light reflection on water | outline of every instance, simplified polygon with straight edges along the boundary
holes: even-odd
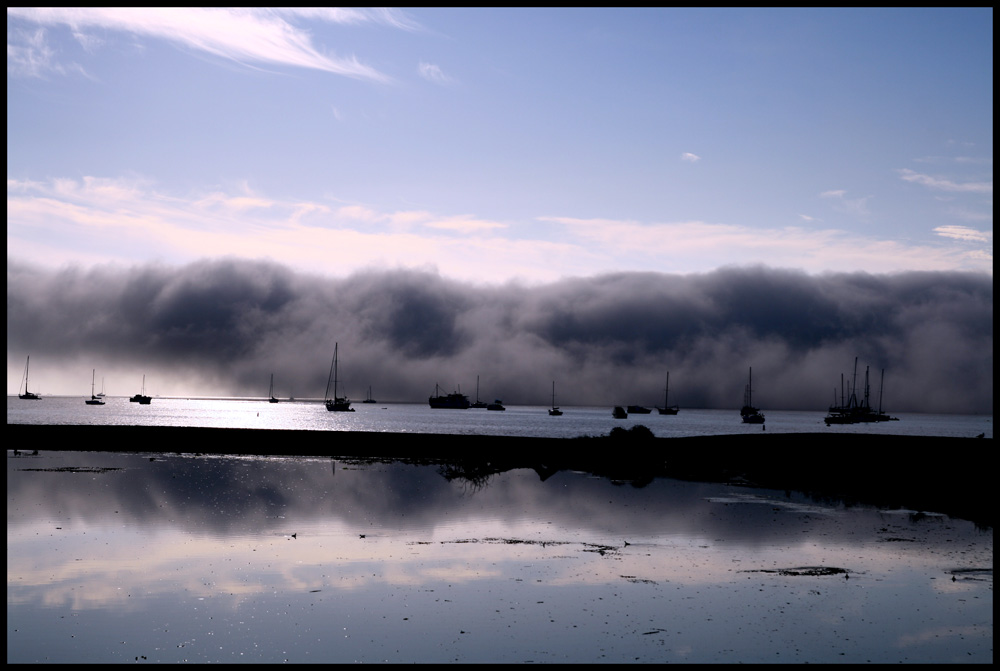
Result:
[[[960,520],[822,503],[782,492],[658,479],[642,488],[566,471],[544,478],[528,468],[496,474],[485,483],[446,479],[432,466],[356,463],[326,459],[202,457],[44,452],[37,456],[8,457],[8,662],[39,661],[481,662],[992,661],[992,534]],[[831,575],[780,575],[772,570],[820,566],[848,571]]]
[[[265,401],[169,398],[155,398],[150,405],[142,406],[122,398],[108,398],[105,406],[85,406],[82,398],[51,397],[31,402],[8,396],[7,403],[8,424],[91,425],[137,425],[347,431],[497,435],[508,436],[567,437],[607,435],[616,425],[628,428],[641,423],[659,437],[760,433],[761,425],[742,424],[737,410],[682,409],[677,416],[632,414],[625,420],[613,420],[610,407],[564,407],[562,417],[549,417],[547,407],[509,405],[504,413],[484,410],[433,410],[424,404],[355,404],[356,413],[327,412],[321,402],[269,403]],[[767,409],[767,433],[795,433],[902,435],[973,437],[983,432],[988,439],[992,437],[992,415],[945,415],[894,413],[901,421],[826,427],[823,408],[814,412]]]

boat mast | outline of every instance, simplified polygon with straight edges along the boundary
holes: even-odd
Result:
[[[884,367],[881,371],[880,387],[879,398],[879,404],[878,411],[881,416],[882,410],[882,393],[884,385]]]
[[[330,390],[331,382],[335,383],[338,343],[335,343],[335,351],[331,366],[330,373],[328,377],[328,382],[325,393],[325,399],[330,400]],[[334,392],[336,395],[336,386]]]
[[[854,368],[851,391],[850,400],[851,407],[856,407],[857,405],[856,391],[857,369],[857,356],[855,360]]]
[[[864,405],[866,409],[870,409],[869,394],[870,394],[869,379],[869,366],[866,366],[865,379],[864,401]]]

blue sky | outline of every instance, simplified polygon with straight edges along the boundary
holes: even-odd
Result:
[[[491,285],[514,279],[531,284],[626,270],[696,274],[735,264],[762,264],[814,273],[837,271],[974,270],[992,274],[993,9],[424,9],[386,10],[8,9],[8,258],[49,267],[186,263],[207,258],[268,259],[300,271],[342,277],[361,269],[432,268],[445,277]]]

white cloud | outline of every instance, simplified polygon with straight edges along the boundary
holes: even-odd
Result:
[[[870,213],[867,205],[872,196],[868,196],[852,199],[846,198],[847,190],[831,190],[820,193],[820,198],[835,199],[834,209],[839,212],[856,218],[863,219],[869,216]]]
[[[322,70],[344,76],[388,82],[388,77],[354,58],[338,58],[322,52],[313,44],[310,33],[295,26],[286,19],[305,18],[345,24],[375,21],[403,28],[405,17],[398,13],[349,9],[312,9],[290,10],[205,8],[8,8],[8,26],[12,18],[45,26],[54,25],[68,26],[85,46],[91,48],[97,43],[86,35],[87,30],[120,31],[135,35],[165,40],[193,49],[246,64],[273,64]],[[14,54],[19,74],[31,74],[32,59],[51,58],[51,54],[36,46],[30,54],[22,50]],[[8,70],[11,70],[11,49],[8,45]]]
[[[974,182],[958,183],[950,180],[918,173],[908,169],[899,169],[900,178],[911,183],[916,183],[934,189],[952,192],[962,192],[973,193],[992,194],[993,190],[992,182]]]
[[[441,216],[425,211],[386,212],[356,204],[334,207],[310,201],[285,201],[254,194],[243,185],[231,193],[217,191],[188,198],[166,195],[142,180],[87,177],[83,180],[60,179],[47,182],[8,180],[8,255],[49,266],[76,263],[161,261],[175,264],[222,256],[271,259],[313,273],[343,275],[368,267],[443,267],[452,276],[478,282],[502,281],[516,276],[531,281],[553,280],[566,273],[584,274],[580,250],[573,244],[511,239],[496,235],[506,229],[506,224],[469,216]]]
[[[933,231],[940,236],[971,242],[990,242],[992,239],[992,232],[984,232],[968,227],[956,225],[947,225],[934,228]]]
[[[436,229],[447,230],[463,233],[474,233],[491,230],[506,228],[506,224],[474,218],[466,216],[458,216],[454,217],[437,218],[431,221],[426,222],[425,226]]]
[[[978,270],[992,273],[991,254],[988,261],[965,247],[959,248],[913,245],[837,229],[809,229],[790,227],[761,229],[744,226],[695,221],[648,224],[638,222],[601,219],[580,219],[551,217],[544,220],[563,224],[568,230],[564,240],[575,240],[580,246],[600,255],[607,265],[606,270],[656,270],[666,272],[700,272],[726,265],[766,264],[775,267],[799,268],[811,273],[838,271],[894,272],[908,270]]]
[[[827,271],[977,270],[992,273],[991,234],[960,226],[939,228],[935,233],[955,242],[924,246],[816,226],[759,228],[699,221],[656,223],[603,219],[539,217],[562,228],[550,241],[551,227],[519,227],[471,215],[451,215],[419,210],[389,212],[366,204],[284,200],[253,192],[245,185],[192,196],[167,195],[145,180],[88,177],[80,180],[21,181],[8,179],[8,256],[49,266],[67,263],[148,262],[186,263],[198,259],[226,256],[274,260],[310,273],[342,275],[368,267],[439,267],[443,275],[468,281],[498,283],[517,278],[529,282],[546,282],[569,276],[586,276],[612,271],[704,272],[726,265],[764,264],[816,273]],[[538,232],[531,237],[514,237],[521,228]]]
[[[453,83],[454,79],[444,74],[439,66],[432,64],[421,62],[418,67],[418,71],[422,77],[434,83],[446,85]]]
[[[680,155],[681,160],[691,162],[696,162],[701,160],[701,157],[690,152],[686,152]]]
[[[40,28],[32,31],[16,30],[8,30],[7,53],[7,70],[9,76],[36,77],[43,77],[50,73],[57,74],[65,74],[68,69],[83,71],[78,65],[74,64],[64,66],[56,60],[54,51],[49,46],[44,29]]]

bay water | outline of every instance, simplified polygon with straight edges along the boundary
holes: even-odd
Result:
[[[260,399],[154,398],[149,406],[131,402],[125,397],[109,397],[104,406],[85,406],[83,397],[47,397],[35,402],[7,396],[7,424],[104,425],[134,425],[290,429],[408,433],[468,434],[567,438],[606,435],[615,427],[647,426],[657,437],[671,437],[770,432],[801,433],[901,435],[958,437],[992,436],[992,415],[961,415],[892,413],[899,421],[864,424],[825,426],[825,411],[788,411],[764,409],[765,425],[743,424],[737,409],[681,409],[678,415],[631,414],[624,420],[613,419],[610,407],[564,407],[562,416],[549,416],[547,407],[512,405],[504,411],[431,409],[427,404],[405,403],[354,403],[355,412],[328,412],[320,401],[269,402]]]

